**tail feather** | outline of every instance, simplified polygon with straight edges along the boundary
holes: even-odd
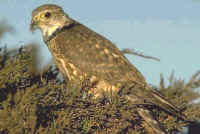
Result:
[[[133,89],[133,93],[128,95],[126,95],[126,98],[133,103],[138,104],[143,104],[152,105],[160,108],[166,112],[170,113],[170,114],[179,118],[183,120],[187,120],[185,115],[180,111],[180,109],[175,106],[163,96],[158,92],[157,91],[152,89],[152,88],[147,86],[146,88],[142,89]]]
[[[157,99],[157,103],[155,103],[158,107],[162,108],[164,111],[168,112],[172,115],[177,117],[183,120],[187,120],[185,115],[181,112],[181,110],[171,103],[170,102],[169,100],[168,100],[163,96],[157,92],[153,90],[152,93],[153,96]]]
[[[142,108],[138,108],[138,114],[144,119],[144,123],[145,123],[147,127],[147,131],[152,134],[166,134],[166,133],[165,131],[159,123],[160,122],[156,121],[148,110]]]
[[[134,104],[139,105],[150,105],[158,107],[174,116],[175,116],[183,120],[187,121],[187,120],[184,114],[182,114],[178,108],[171,103],[160,94],[156,91],[149,87],[144,89],[142,89],[144,90],[135,88],[133,89],[133,93],[125,96],[127,100],[128,100]],[[150,131],[149,133],[154,134],[167,134],[165,130],[162,127],[157,120],[155,120],[149,110],[145,109],[145,107],[138,107],[137,110],[138,114],[143,118],[144,122],[148,128],[150,128]]]

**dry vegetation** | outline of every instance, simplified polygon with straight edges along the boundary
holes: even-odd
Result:
[[[141,119],[135,110],[136,105],[129,103],[121,95],[114,95],[110,97],[106,94],[104,99],[99,100],[95,100],[85,96],[87,96],[80,86],[74,87],[58,78],[59,71],[52,65],[39,72],[36,68],[37,61],[36,60],[36,49],[33,44],[24,48],[9,50],[5,48],[1,47],[0,52],[0,134],[69,134],[78,134],[76,133],[85,134],[97,133],[100,134],[120,134],[124,133],[135,134],[145,134],[144,126]],[[188,119],[200,120],[200,103],[191,103],[200,96],[196,89],[200,87],[200,80],[199,76],[200,72],[195,73],[188,83],[180,79],[175,79],[173,73],[172,73],[169,86],[165,86],[164,79],[161,75],[160,86],[155,88],[167,97],[173,103],[181,108],[184,114],[188,116]],[[173,134],[182,129],[187,123],[176,118],[166,113],[159,109],[151,107],[147,107],[154,113],[154,117],[159,120],[169,133]],[[2,35],[0,29],[0,36]]]

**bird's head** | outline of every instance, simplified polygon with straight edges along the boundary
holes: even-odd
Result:
[[[65,26],[71,25],[73,22],[73,20],[69,18],[67,14],[64,12],[62,8],[56,5],[51,4],[47,4],[39,7],[34,10],[33,10],[32,14],[32,18],[31,22],[30,29],[32,32],[37,29],[40,29],[43,35],[44,40],[48,38],[50,36],[58,29],[60,29],[64,27]]]

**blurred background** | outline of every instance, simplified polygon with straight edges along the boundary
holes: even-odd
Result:
[[[41,33],[38,31],[33,34],[29,31],[29,26],[31,19],[31,11],[40,5],[50,3],[62,6],[66,13],[73,18],[86,25],[95,31],[103,35],[109,39],[121,49],[126,48],[130,48],[148,55],[160,58],[161,62],[154,61],[135,56],[127,56],[130,60],[143,74],[146,78],[148,83],[158,86],[161,72],[165,78],[169,78],[171,72],[175,71],[175,76],[188,81],[193,74],[200,69],[200,64],[199,60],[200,56],[200,14],[200,0],[169,0],[165,1],[157,0],[153,0],[149,1],[143,0],[138,1],[134,0],[119,1],[113,0],[102,0],[100,1],[88,0],[81,1],[75,0],[9,0],[0,0],[0,26],[6,28],[4,29],[10,33],[4,35],[0,42],[0,47],[7,45],[8,48],[18,48],[22,45],[24,45],[35,42],[39,48],[40,69],[52,59],[49,51],[42,39]]]

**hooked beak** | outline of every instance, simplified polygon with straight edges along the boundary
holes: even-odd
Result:
[[[36,23],[32,18],[30,26],[30,31],[33,32],[37,29],[37,27]]]

